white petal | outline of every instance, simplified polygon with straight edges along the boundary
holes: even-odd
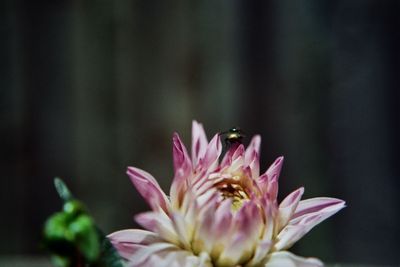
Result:
[[[265,267],[322,267],[323,263],[319,260],[315,258],[303,258],[286,251],[279,251],[271,254],[270,258],[266,264],[265,263]]]
[[[165,250],[175,250],[178,248],[177,247],[169,243],[156,243],[149,246],[144,247],[138,250],[129,258],[129,262],[128,266],[134,267],[139,266],[143,266],[142,264],[148,261],[149,261],[150,257]]]
[[[152,231],[156,232],[159,236],[168,241],[174,244],[179,244],[179,238],[176,232],[172,222],[170,218],[164,213],[160,212],[147,212],[141,213],[135,216],[136,222],[145,228]]]
[[[256,266],[265,258],[269,251],[271,247],[271,243],[272,244],[270,239],[266,239],[268,240],[264,240],[260,241],[256,248],[254,255],[251,260],[246,266]]]
[[[246,235],[242,233],[239,233],[235,234],[234,238],[227,246],[222,252],[220,256],[217,261],[217,265],[220,266],[235,266],[238,264],[239,260],[247,260],[251,257],[252,253],[252,251],[248,249],[248,239]]]
[[[318,198],[317,201],[315,199],[311,201],[300,201],[300,202],[293,217],[289,222],[287,226],[282,229],[278,235],[278,239],[279,241],[275,244],[275,248],[278,250],[286,249],[293,245],[297,241],[301,238],[307,233],[314,227],[337,212],[345,206],[344,202],[340,200],[333,201],[332,199],[326,198],[322,198],[324,205],[318,205],[318,203],[321,203],[321,198]],[[301,206],[306,206],[310,208],[303,208],[299,205],[302,203],[307,203]],[[310,203],[317,203],[317,205],[307,205]]]
[[[206,253],[202,253],[198,256],[193,255],[193,253],[189,251],[184,250],[178,247],[165,243],[159,243],[143,248],[130,258],[127,266],[132,267],[137,267],[141,266],[150,267],[212,267],[212,265],[209,257]]]
[[[177,233],[179,240],[184,248],[189,250],[190,248],[190,232],[187,230],[189,230],[183,216],[177,212],[174,212],[172,215],[172,222],[176,233]]]
[[[201,251],[205,251],[211,253],[216,236],[213,234],[212,227],[214,223],[215,211],[217,208],[217,202],[216,204],[217,199],[214,197],[207,203],[203,206],[197,216],[196,223],[196,228],[194,238],[195,242],[193,242],[192,247],[195,252],[200,253]]]

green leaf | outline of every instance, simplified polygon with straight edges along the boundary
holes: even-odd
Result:
[[[86,213],[86,210],[83,204],[79,201],[74,199],[75,200],[70,200],[65,202],[63,208],[63,210],[64,212],[72,217],[76,217],[81,214]]]
[[[97,260],[99,256],[100,252],[100,238],[97,233],[96,228],[92,219],[88,215],[84,214],[77,217],[69,226],[70,231],[73,233],[76,238],[76,244],[79,250],[82,254],[89,262],[93,262]]]
[[[73,236],[69,233],[68,228],[69,219],[67,214],[60,212],[58,212],[54,214],[46,221],[44,229],[44,233],[46,240],[51,241],[63,240],[71,242],[73,241]]]
[[[57,212],[50,216],[46,222],[44,228],[44,244],[51,254],[52,260],[55,266],[60,267],[71,267],[87,263],[83,266],[92,267],[123,267],[122,260],[118,253],[109,240],[96,225],[94,221],[88,214],[82,202],[74,198],[67,186],[60,178],[54,178],[54,185],[60,197],[64,202],[63,209],[61,212]]]
[[[73,197],[70,191],[66,185],[60,178],[56,177],[54,180],[54,184],[57,191],[61,199],[65,202],[66,202],[73,199]]]

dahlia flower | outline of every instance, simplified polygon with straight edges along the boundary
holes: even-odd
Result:
[[[163,191],[153,176],[143,170],[129,166],[127,173],[137,190],[153,210],[136,215],[135,221],[147,230],[133,229],[117,231],[108,236],[119,253],[126,261],[126,266],[166,266],[180,267],[187,266],[228,267],[245,266],[249,267],[258,266],[272,267],[281,266],[323,266],[322,262],[315,258],[305,258],[297,256],[287,251],[291,246],[315,226],[344,207],[345,203],[339,199],[323,197],[300,200],[304,191],[303,186],[290,194],[278,204],[278,180],[284,157],[280,157],[260,176],[259,156],[260,136],[254,136],[247,148],[238,143],[230,146],[221,161],[222,146],[219,133],[208,142],[202,125],[194,121],[192,131],[191,157],[176,132],[173,137],[173,151],[174,177],[168,197]]]

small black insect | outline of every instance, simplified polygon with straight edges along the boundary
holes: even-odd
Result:
[[[235,144],[242,144],[242,141],[245,136],[242,130],[238,127],[233,127],[227,131],[221,133],[221,135],[225,135],[225,142],[227,146],[231,146]]]

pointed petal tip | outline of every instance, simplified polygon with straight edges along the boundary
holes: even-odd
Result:
[[[261,140],[261,135],[259,134],[257,134],[253,136],[254,139]]]
[[[347,207],[347,205],[346,201],[340,199],[336,199],[338,200],[338,203],[336,204],[338,208],[338,211],[342,209]]]
[[[137,168],[129,166],[126,168],[126,173],[129,174],[129,173],[135,171],[133,170]]]
[[[131,181],[137,190],[140,194],[148,203],[153,210],[157,210],[157,209],[161,208],[166,211],[168,207],[168,199],[156,180],[152,175],[145,171],[135,167],[128,167],[127,173]]]
[[[177,132],[173,132],[172,138],[173,142],[174,143],[180,140],[180,137],[178,133]]]
[[[345,207],[346,207],[346,202],[343,200],[335,198],[325,197],[317,197],[315,198],[307,199],[300,201],[299,205],[296,210],[295,217],[303,216],[303,215],[312,213],[317,212],[317,213],[330,214],[332,215]]]
[[[154,177],[149,173],[139,168],[138,168],[130,166],[127,169],[127,174],[133,183],[136,185],[136,182],[145,183],[150,182],[153,184],[158,184]]]
[[[253,136],[250,142],[249,147],[252,146],[253,146],[258,153],[259,149],[261,142],[261,135],[257,134]]]
[[[199,122],[196,120],[192,120],[192,129],[199,128],[203,128],[203,124]]]
[[[128,167],[126,172],[127,174],[130,178],[133,183],[135,179],[136,180],[139,180],[143,182],[143,181],[148,180],[145,178],[149,178],[146,176],[150,175],[148,173],[140,169],[135,167],[130,166]]]
[[[218,150],[220,149],[222,145],[221,144],[220,138],[220,134],[218,133],[214,135],[210,142],[210,144],[214,144],[215,146]]]
[[[183,170],[188,171],[188,169],[191,169],[191,160],[189,156],[186,148],[182,141],[177,133],[174,133],[173,138],[173,159],[175,171],[176,172],[180,169],[185,169]]]
[[[193,164],[195,166],[197,166],[199,162],[204,156],[206,152],[208,143],[205,131],[204,130],[203,125],[195,120],[193,120],[192,125],[192,137],[191,152]]]

